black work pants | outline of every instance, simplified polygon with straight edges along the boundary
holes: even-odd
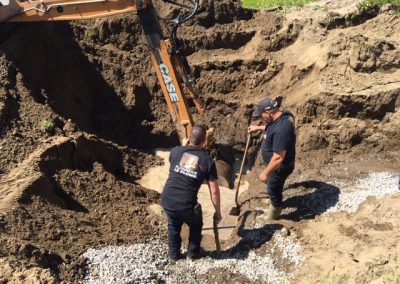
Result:
[[[293,171],[293,169],[284,171],[279,169],[278,170],[271,172],[268,177],[266,185],[267,185],[267,190],[270,201],[271,204],[276,207],[282,207],[283,201],[283,190],[285,182],[288,177]]]
[[[188,249],[187,256],[191,257],[198,256],[200,251],[201,235],[203,224],[201,207],[196,213],[192,210],[181,212],[174,211],[164,210],[167,216],[168,220],[169,257],[172,259],[178,259],[180,255],[181,246],[182,240],[180,234],[182,226],[184,223],[188,225],[189,229],[189,244]]]

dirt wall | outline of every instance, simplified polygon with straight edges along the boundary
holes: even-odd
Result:
[[[35,23],[4,24],[0,28],[0,185],[2,212],[0,216],[0,266],[9,273],[0,280],[5,282],[21,272],[19,267],[35,267],[40,270],[26,270],[26,277],[44,277],[50,281],[77,281],[83,277],[81,254],[88,248],[110,244],[134,243],[157,234],[165,238],[165,233],[147,211],[147,205],[158,202],[158,196],[134,183],[148,168],[159,161],[146,150],[177,145],[179,140],[153,70],[137,17],[133,14],[108,18],[68,23]],[[205,1],[204,12],[193,21],[180,28],[178,34],[186,45],[189,62],[198,81],[197,86],[206,110],[206,116],[199,116],[190,102],[196,121],[215,127],[217,142],[228,147],[232,151],[242,151],[246,140],[246,130],[254,104],[268,93],[283,98],[283,106],[296,114],[298,170],[314,171],[336,159],[360,158],[395,159],[399,152],[399,97],[400,89],[399,16],[392,9],[359,11],[350,9],[332,14],[310,8],[284,18],[266,11],[255,11],[242,8],[239,1]],[[177,9],[158,3],[162,26],[167,30],[166,18],[177,13]],[[250,151],[255,155],[259,140],[255,137]]]

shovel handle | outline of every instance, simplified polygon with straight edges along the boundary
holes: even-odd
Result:
[[[217,224],[215,220],[215,218],[213,218],[213,230],[215,239],[216,249],[217,253],[219,253],[221,248],[220,249],[220,244],[218,228]]]
[[[239,173],[239,178],[236,189],[235,196],[235,202],[237,207],[239,207],[238,200],[238,196],[241,179],[244,166],[245,163],[248,150],[251,138],[251,134],[249,133],[248,133],[246,145],[244,153],[242,160],[242,161]]]

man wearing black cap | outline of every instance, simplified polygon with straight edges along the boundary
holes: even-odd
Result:
[[[261,181],[266,182],[270,203],[267,219],[272,220],[279,219],[282,208],[282,196],[284,184],[288,176],[293,172],[295,163],[295,149],[296,137],[293,114],[287,111],[280,111],[278,102],[270,98],[265,98],[257,104],[253,116],[257,117],[261,117],[264,122],[266,122],[267,126],[261,126],[251,125],[247,131],[251,132],[263,130],[264,132],[261,148],[261,152],[265,166],[259,177]]]
[[[189,242],[187,255],[188,259],[195,259],[199,257],[200,249],[202,226],[203,226],[201,205],[197,202],[197,197],[199,189],[204,180],[208,182],[211,200],[215,209],[214,219],[217,224],[221,221],[220,198],[219,186],[217,182],[218,178],[215,163],[203,149],[206,139],[206,131],[204,127],[196,125],[191,128],[188,146],[184,147],[179,146],[172,149],[169,159],[170,165],[169,176],[163,189],[161,200],[161,204],[167,216],[168,220],[169,259],[173,263],[182,258],[181,251],[180,253],[182,240],[180,234],[183,223],[189,225]]]

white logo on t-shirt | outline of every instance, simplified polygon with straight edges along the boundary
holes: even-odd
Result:
[[[191,154],[189,153],[184,153],[178,165],[175,166],[174,171],[193,178],[197,178],[198,173],[195,171],[198,167],[198,165],[199,157]]]

